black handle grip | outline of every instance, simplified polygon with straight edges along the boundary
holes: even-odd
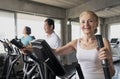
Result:
[[[1,40],[0,41],[1,43],[5,43]]]
[[[23,44],[18,42],[16,39],[12,39],[10,42],[20,49],[24,48]]]
[[[102,35],[96,35],[97,42],[99,47],[100,48],[104,47],[104,44],[102,39]]]
[[[102,40],[102,35],[96,35],[97,42],[98,44],[99,49],[100,48],[104,47],[103,38]],[[106,65],[107,64],[107,60],[102,60],[102,65]]]
[[[105,77],[105,79],[111,79],[109,68],[109,64],[107,59],[101,61],[102,64]],[[96,35],[97,42],[99,47],[100,48],[104,47],[103,38],[102,40],[102,35]]]

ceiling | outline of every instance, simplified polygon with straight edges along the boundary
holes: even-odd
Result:
[[[115,6],[114,7],[106,8],[98,11],[95,13],[101,17],[106,18],[120,15],[120,6]]]
[[[75,7],[88,1],[91,1],[89,0],[30,0],[32,1],[45,4],[58,7],[65,8],[66,9]]]
[[[67,9],[73,8],[81,5],[82,4],[86,3],[87,2],[91,0],[29,0],[35,2],[49,5],[62,8]],[[116,6],[107,8],[98,10],[96,12],[99,17],[101,17],[106,18],[115,16],[120,15],[120,5],[118,5]]]

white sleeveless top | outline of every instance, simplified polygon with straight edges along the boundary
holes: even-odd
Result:
[[[76,55],[78,62],[80,65],[85,79],[105,79],[104,76],[104,74],[102,66],[99,59],[98,60],[98,55],[99,51],[95,48],[96,49],[91,49],[89,50],[81,48],[79,40],[78,39],[77,46],[77,51]],[[78,74],[76,75],[76,79],[79,79]]]

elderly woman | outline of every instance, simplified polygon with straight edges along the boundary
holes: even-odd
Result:
[[[111,52],[109,41],[105,38],[103,38],[104,46],[103,48],[98,49],[97,41],[95,37],[95,32],[97,31],[98,23],[98,17],[94,12],[90,11],[85,11],[81,13],[79,18],[80,22],[80,26],[82,30],[84,35],[80,38],[72,41],[67,44],[64,46],[60,48],[55,49],[55,53],[59,55],[62,55],[70,53],[74,51],[76,51],[76,55],[78,62],[81,66],[82,72],[83,70],[83,74],[85,78],[86,79],[105,79],[103,69],[101,63],[102,60],[107,59],[108,59],[109,63],[109,67],[111,76],[113,76],[115,72],[114,68],[113,63]],[[76,75],[76,79],[79,79],[78,75]]]

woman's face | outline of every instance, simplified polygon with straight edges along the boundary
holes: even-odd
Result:
[[[94,16],[87,13],[84,13],[80,18],[80,25],[82,30],[84,34],[94,34],[94,32],[97,27],[98,23]]]
[[[23,30],[23,34],[26,34],[27,33],[26,28],[26,26]]]

